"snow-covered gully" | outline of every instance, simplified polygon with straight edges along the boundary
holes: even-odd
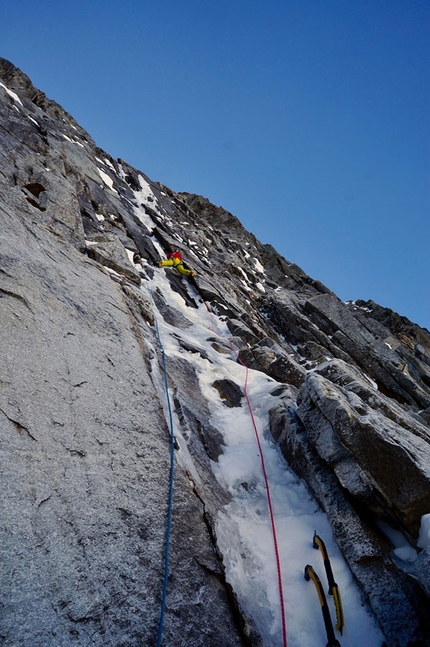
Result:
[[[342,636],[336,636],[343,647],[365,644],[369,647],[381,647],[383,636],[367,608],[334,540],[326,515],[320,510],[302,481],[292,472],[270,434],[268,426],[268,411],[275,403],[277,383],[266,375],[243,366],[238,361],[233,347],[229,355],[217,352],[212,344],[214,332],[228,341],[230,334],[222,318],[210,313],[202,301],[197,309],[187,307],[181,296],[172,290],[164,271],[156,269],[151,280],[143,282],[142,289],[151,293],[159,291],[169,306],[182,313],[192,325],[182,330],[166,322],[154,303],[160,337],[168,357],[183,357],[187,344],[201,352],[187,352],[187,361],[192,363],[199,378],[200,389],[210,407],[211,415],[210,424],[222,434],[224,446],[218,461],[211,461],[211,467],[219,483],[231,496],[230,503],[220,510],[216,523],[217,548],[222,557],[226,578],[247,617],[251,618],[261,635],[264,647],[303,647],[326,644],[327,640],[319,603],[314,587],[304,579],[305,565],[312,564],[325,584],[324,569],[320,553],[314,550],[313,537],[315,530],[326,543],[344,604],[345,626]],[[228,378],[242,390],[247,379],[247,393],[252,409],[252,418],[245,396],[240,407],[229,408],[224,405],[219,393],[213,386],[214,381]],[[285,609],[286,638],[284,634],[278,578],[278,570],[260,451],[261,446],[269,485],[276,530]],[[177,448],[175,458],[198,483],[199,479],[178,420],[174,414],[174,432]],[[154,359],[153,370],[158,373],[160,396],[165,399],[162,375]],[[332,617],[335,613],[332,599],[328,596]],[[259,447],[255,430],[261,442]]]

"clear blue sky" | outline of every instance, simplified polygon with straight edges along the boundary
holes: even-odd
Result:
[[[174,190],[198,193],[233,213],[261,242],[273,244],[280,253],[333,290],[342,300],[369,298],[430,329],[430,4],[429,0],[135,0],[45,0],[0,0],[0,54],[28,73],[34,84],[69,111],[107,153],[125,160]]]

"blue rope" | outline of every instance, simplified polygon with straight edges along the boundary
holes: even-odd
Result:
[[[169,548],[171,529],[173,498],[174,464],[174,444],[173,419],[168,388],[168,384],[166,362],[165,351],[161,339],[157,320],[155,317],[155,323],[157,336],[162,355],[163,368],[165,389],[169,414],[170,428],[170,465],[169,494],[167,524],[165,543],[165,569],[161,609],[158,632],[157,647],[161,647],[162,634],[165,610],[169,569]]]

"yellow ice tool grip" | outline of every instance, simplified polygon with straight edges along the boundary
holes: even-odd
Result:
[[[329,586],[328,591],[330,596],[332,594],[336,612],[336,621],[337,619],[336,627],[341,634],[342,634],[344,626],[344,615],[339,587],[335,581],[328,553],[324,541],[315,533],[313,539],[313,547],[316,549],[320,549],[323,557],[324,565]]]

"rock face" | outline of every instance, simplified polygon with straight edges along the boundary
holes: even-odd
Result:
[[[168,274],[172,289],[192,310],[203,300],[211,312],[222,316],[239,350],[237,359],[289,388],[283,404],[270,411],[271,431],[291,466],[303,479],[328,516],[341,549],[391,647],[429,645],[429,561],[427,548],[412,565],[398,558],[383,527],[399,530],[415,548],[422,516],[430,511],[430,332],[372,302],[342,303],[331,291],[246,231],[234,216],[200,196],[174,192],[97,148],[90,136],[62,108],[34,87],[28,77],[6,60],[0,58],[0,331],[2,354],[0,373],[1,490],[3,503],[0,641],[5,646],[156,644],[168,492],[169,430],[160,394],[161,368],[152,302],[140,288],[162,254],[179,247],[196,272],[194,293],[174,273]],[[178,466],[174,499],[176,524],[172,528],[170,602],[163,633],[165,645],[259,645],[261,640],[227,584],[214,529],[214,517],[230,496],[217,482],[209,466],[221,453],[222,439],[210,420],[208,404],[186,354],[201,351],[184,341],[184,360],[167,356],[167,369],[175,410],[194,470]],[[153,300],[167,324],[184,331],[191,323],[158,293]],[[243,395],[232,381],[212,379],[226,407],[237,407]],[[225,342],[213,336],[213,348],[226,353]]]

